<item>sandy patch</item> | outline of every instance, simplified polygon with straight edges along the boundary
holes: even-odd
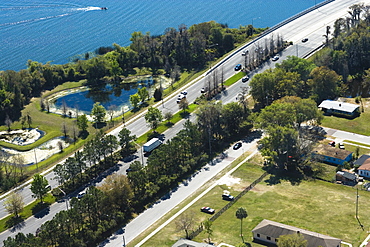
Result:
[[[59,144],[58,144],[60,141],[64,149],[65,148],[70,145],[62,139],[64,138],[56,138],[47,142],[32,150],[23,152],[12,149],[6,148],[2,148],[2,152],[3,151],[12,156],[19,155],[24,158],[24,165],[31,165],[39,162],[45,160],[51,156],[59,152],[60,152]]]
[[[236,178],[231,176],[226,176],[222,177],[219,181],[218,184],[221,185],[231,186],[235,184],[239,184],[241,180],[240,178]]]
[[[0,134],[0,141],[2,141],[10,143],[21,146],[30,144],[36,141],[40,138],[42,137],[43,133],[36,128],[37,129],[27,129],[11,130],[10,132],[6,131],[1,131]]]

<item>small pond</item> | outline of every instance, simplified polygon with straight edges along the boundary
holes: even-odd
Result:
[[[137,93],[138,88],[145,87],[150,91],[150,89],[155,82],[152,77],[147,77],[147,78],[137,81],[137,83],[127,83],[121,84],[117,86],[107,84],[103,84],[101,87],[87,88],[86,89],[68,94],[61,97],[57,98],[54,104],[57,109],[62,109],[63,104],[69,109],[75,109],[86,114],[90,114],[93,107],[94,103],[99,102],[107,110],[111,109],[120,113],[125,112],[133,108],[132,107],[129,101],[130,95]]]

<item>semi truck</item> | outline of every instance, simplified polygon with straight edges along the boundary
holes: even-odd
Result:
[[[151,152],[153,150],[162,144],[162,141],[160,139],[156,138],[152,138],[152,139],[148,141],[148,142],[143,145],[143,151],[147,153]]]

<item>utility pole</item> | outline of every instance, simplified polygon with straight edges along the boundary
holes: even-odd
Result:
[[[358,217],[358,197],[359,199],[358,190],[358,186],[357,188],[356,192],[357,190],[356,199],[356,218],[359,223],[359,224],[362,229],[363,230],[364,230],[363,226],[360,221]]]
[[[34,147],[34,153],[36,166],[37,172],[38,170],[38,165],[36,153],[35,149]]]

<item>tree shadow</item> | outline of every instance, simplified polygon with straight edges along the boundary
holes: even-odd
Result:
[[[12,232],[23,228],[25,224],[23,216],[20,216],[16,217],[12,217],[5,222],[5,223],[6,228],[13,228],[9,230]]]
[[[173,123],[169,121],[164,124],[168,127],[171,127],[175,124]]]
[[[49,214],[50,210],[50,203],[46,203],[44,202],[42,203],[40,202],[32,208],[32,214],[33,214],[35,218],[43,218],[45,216]]]
[[[299,185],[304,178],[304,176],[303,172],[298,169],[290,169],[290,170],[279,168],[275,167],[277,168],[264,168],[269,174],[270,172],[270,177],[264,181],[269,185],[275,185],[281,183],[282,180],[288,181],[293,185]]]
[[[181,117],[184,118],[189,118],[190,114],[188,111],[181,111],[180,114]]]

